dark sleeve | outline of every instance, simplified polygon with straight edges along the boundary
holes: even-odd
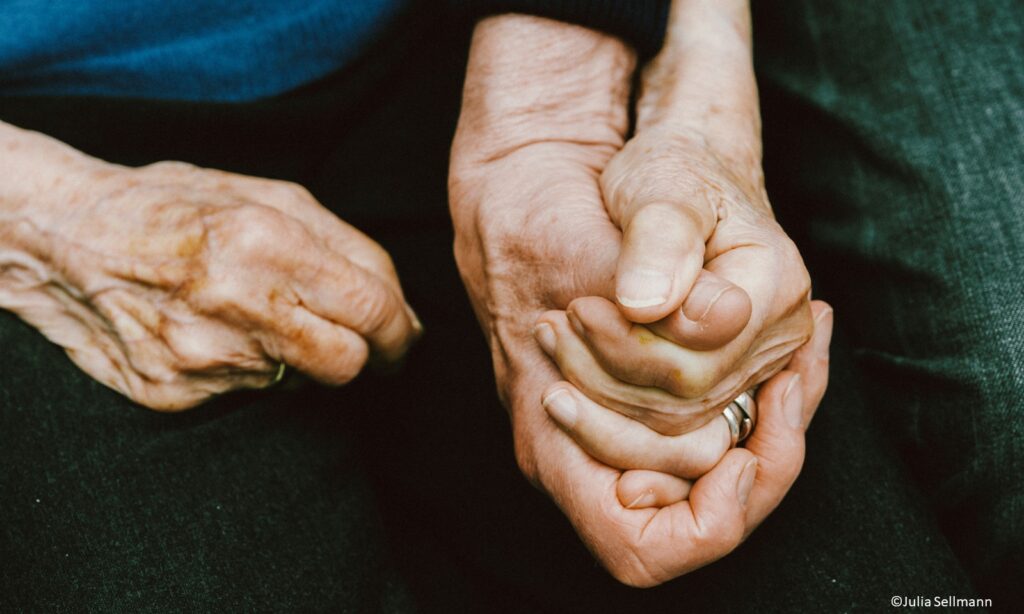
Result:
[[[600,30],[619,37],[632,45],[643,60],[655,55],[662,45],[667,22],[670,0],[447,0],[460,13],[473,19],[501,13],[524,13],[546,17]]]

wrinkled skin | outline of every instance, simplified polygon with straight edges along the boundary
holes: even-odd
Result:
[[[696,253],[699,279],[686,300],[693,303],[695,290],[711,290],[718,299],[700,313],[713,315],[693,324],[696,333],[717,341],[695,349],[671,322],[694,322],[684,315],[688,305],[673,309],[669,317],[644,325],[628,318],[614,300],[597,296],[574,299],[564,311],[550,311],[538,319],[539,331],[550,330],[537,339],[566,379],[599,405],[619,412],[591,412],[585,421],[564,425],[593,456],[617,467],[665,471],[693,479],[712,468],[729,447],[729,431],[720,409],[740,393],[780,371],[811,334],[810,281],[796,248],[774,220],[761,184],[746,180],[725,168],[708,145],[689,142],[690,137],[654,129],[637,134],[609,163],[600,180],[612,223],[633,222],[631,239],[642,249],[655,247],[666,233],[674,240],[690,237],[691,246],[668,246],[689,256]],[[614,205],[626,201],[621,192],[630,194],[639,211],[631,216]],[[682,228],[696,221],[708,229]],[[635,225],[650,227],[645,233]],[[737,333],[733,323],[743,324]]]
[[[599,560],[621,581],[642,587],[660,583],[725,555],[777,505],[799,471],[803,450],[803,432],[825,388],[831,311],[825,304],[809,303],[806,273],[791,243],[772,220],[758,172],[736,173],[730,151],[721,151],[680,124],[663,136],[638,128],[637,137],[623,148],[631,57],[616,40],[583,29],[533,18],[509,16],[482,21],[475,34],[460,121],[453,148],[449,186],[458,266],[492,350],[499,392],[511,415],[517,459],[525,475],[554,498]],[[767,378],[758,395],[762,417],[746,448],[723,452],[728,438],[720,408],[743,389]],[[672,287],[661,302],[631,299],[623,270],[644,264],[644,248],[653,245],[650,260],[671,264]],[[658,444],[657,458],[644,457],[644,438],[620,437],[624,422],[664,439],[710,427],[711,447]],[[666,452],[700,453],[684,467],[658,464]],[[629,445],[605,454],[617,436]],[[597,429],[575,429],[565,416]],[[621,422],[608,429],[610,416]]]
[[[181,410],[232,389],[263,387],[273,382],[283,362],[327,384],[340,385],[355,377],[372,354],[386,361],[400,356],[420,327],[404,301],[395,272],[385,251],[363,234],[336,218],[299,185],[204,169],[181,163],[162,163],[136,169],[112,165],[84,157],[31,132],[5,133],[16,145],[7,151],[30,151],[64,170],[51,184],[45,204],[33,197],[29,207],[7,206],[2,240],[4,264],[0,272],[0,306],[17,314],[67,351],[72,360],[92,377],[154,410]]]

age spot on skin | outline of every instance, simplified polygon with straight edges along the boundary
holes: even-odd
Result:
[[[188,236],[179,243],[176,250],[176,255],[179,257],[185,258],[194,256],[200,252],[203,244],[204,235],[198,234],[194,234]]]

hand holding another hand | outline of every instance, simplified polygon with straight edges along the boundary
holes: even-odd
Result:
[[[774,221],[761,184],[756,98],[748,56],[726,55],[735,62],[732,85],[710,81],[705,99],[699,86],[676,87],[680,75],[693,77],[694,68],[655,62],[646,74],[635,137],[623,147],[631,55],[615,40],[584,29],[533,18],[510,16],[486,20],[477,27],[466,83],[462,116],[453,148],[450,187],[456,257],[474,307],[491,345],[500,394],[511,414],[517,458],[525,474],[551,495],[601,562],[620,580],[642,587],[660,583],[725,555],[777,505],[798,473],[803,456],[803,432],[826,386],[830,308],[810,304],[808,278],[796,249]],[[731,449],[721,408],[744,390],[767,379],[759,392],[760,422],[746,448]],[[741,100],[734,108],[711,101]],[[811,342],[813,312],[820,318]],[[744,24],[726,23],[734,35]]]

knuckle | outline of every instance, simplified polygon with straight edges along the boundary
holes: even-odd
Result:
[[[304,186],[298,183],[287,181],[279,181],[279,183],[283,189],[289,193],[291,197],[299,200],[310,201],[316,201],[311,192]]]
[[[181,174],[199,171],[199,167],[190,163],[180,161],[168,160],[166,161],[159,161],[148,165],[144,167],[153,171],[171,174]]]
[[[331,369],[326,378],[327,383],[339,386],[349,383],[359,375],[367,363],[369,355],[368,348],[365,343],[348,343],[343,346],[326,350],[335,356]]]
[[[672,387],[672,393],[685,399],[696,399],[706,396],[718,382],[719,367],[712,361],[704,361],[698,366],[688,369],[684,372],[678,369],[671,370],[664,385]]]
[[[644,206],[638,211],[631,224],[647,229],[662,230],[668,228],[676,227],[682,222],[688,223],[693,221],[693,217],[689,210],[669,203],[658,202]]]
[[[208,336],[199,334],[193,329],[184,326],[170,325],[164,325],[159,332],[160,336],[172,355],[173,365],[176,371],[183,372],[198,372],[228,366],[241,362],[252,362],[254,367],[259,362],[255,360],[247,361],[244,356],[245,352],[228,352],[235,355],[235,360],[230,361],[218,350],[217,341]]]
[[[187,294],[189,302],[201,311],[218,316],[233,315],[246,313],[248,309],[245,290],[241,282],[225,276],[207,273],[201,278],[192,280],[180,291]]]
[[[387,290],[368,281],[364,281],[356,284],[349,289],[347,300],[355,315],[354,327],[362,333],[371,334],[386,328],[398,314],[396,302]]]
[[[776,270],[783,272],[784,283],[780,286],[785,294],[783,298],[789,304],[809,302],[812,282],[797,246],[791,239],[786,237],[777,245],[774,256],[776,260]]]
[[[218,216],[216,225],[226,243],[233,252],[246,256],[262,256],[275,246],[282,236],[284,216],[270,208],[258,205],[248,205],[232,209]]]

